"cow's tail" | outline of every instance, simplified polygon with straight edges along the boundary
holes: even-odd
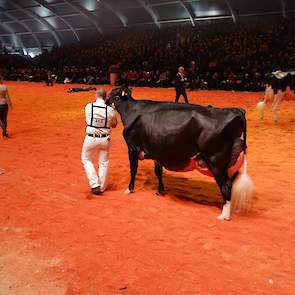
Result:
[[[246,154],[247,148],[247,126],[246,117],[246,113],[244,109],[238,108],[238,109],[241,114],[242,123],[243,133],[244,150],[245,155]]]
[[[264,100],[265,101],[261,101],[257,103],[256,108],[257,111],[259,115],[261,120],[264,118],[264,111],[266,107],[266,101]]]
[[[264,117],[264,111],[266,107],[267,103],[267,101],[272,100],[274,96],[274,92],[271,85],[267,84],[266,85],[266,86],[263,99],[257,103],[256,108],[257,111],[260,117],[260,119],[263,119]]]
[[[241,212],[246,212],[250,209],[252,204],[255,191],[255,187],[253,182],[247,172],[247,164],[246,153],[247,149],[246,132],[246,122],[245,111],[241,109],[243,123],[243,127],[244,149],[244,161],[242,171],[240,171],[233,184],[232,191],[231,202],[231,206],[234,211]]]
[[[245,212],[249,211],[252,205],[255,191],[255,187],[253,182],[249,175],[247,173],[247,162],[246,157],[245,155],[242,171],[237,177],[233,184],[232,191],[231,202],[231,206],[234,211],[241,212]]]

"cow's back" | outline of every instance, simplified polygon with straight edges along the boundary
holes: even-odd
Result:
[[[222,146],[226,148],[231,148],[237,135],[231,137],[227,135],[227,125],[232,123],[234,116],[227,112],[219,112],[218,117],[214,116],[205,115],[195,110],[162,110],[155,112],[142,114],[133,127],[136,131],[136,138],[140,139],[141,149],[148,153],[152,158],[166,167],[172,167],[176,169],[180,169],[186,166],[190,159],[198,154],[203,154],[209,157],[215,154],[217,150]]]

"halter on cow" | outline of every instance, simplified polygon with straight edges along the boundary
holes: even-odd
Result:
[[[211,106],[205,107],[197,105],[142,100],[136,101],[131,96],[131,91],[127,88],[118,88],[113,90],[109,96],[107,104],[114,106],[120,114],[124,127],[123,135],[128,147],[131,178],[127,192],[134,192],[134,185],[140,156],[155,160],[155,173],[158,178],[158,195],[164,195],[164,188],[162,177],[163,168],[174,171],[190,171],[196,169],[207,175],[212,175],[219,186],[223,199],[223,209],[219,219],[230,220],[230,212],[233,182],[235,181],[235,192],[238,199],[232,201],[240,208],[245,208],[249,203],[253,190],[253,185],[246,172],[246,161],[244,155],[246,151],[246,124],[245,111],[238,108],[215,108]],[[243,172],[237,180],[238,171],[244,161],[244,167]],[[244,141],[240,138],[243,133]]]
[[[278,106],[285,96],[287,87],[288,87],[295,92],[295,71],[276,71],[266,75],[266,87],[263,100],[257,104],[257,109],[260,115],[260,118],[263,119],[264,115],[264,110],[266,106],[268,100],[273,100],[272,106],[273,118],[274,122],[278,122],[279,118],[277,111]]]

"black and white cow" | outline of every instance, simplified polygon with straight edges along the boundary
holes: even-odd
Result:
[[[218,218],[224,220],[230,220],[230,213],[233,181],[235,181],[236,193],[237,199],[232,201],[239,207],[248,206],[253,190],[253,184],[246,171],[246,161],[244,156],[246,152],[246,125],[245,110],[237,108],[215,108],[211,106],[205,107],[197,105],[160,102],[145,100],[134,100],[129,89],[122,89],[118,88],[113,90],[109,96],[107,103],[115,107],[120,114],[124,127],[123,135],[128,147],[131,179],[126,193],[134,192],[135,177],[136,177],[139,159],[148,158],[155,161],[155,172],[158,178],[158,195],[164,195],[164,187],[162,179],[163,168],[174,171],[189,171],[197,169],[204,174],[213,176],[219,187],[223,198],[223,209]],[[243,171],[237,180],[239,168],[244,164]],[[243,140],[240,139],[243,133]]]
[[[264,95],[263,100],[257,104],[257,109],[260,115],[260,118],[263,119],[264,115],[264,110],[268,101],[271,100],[274,102],[272,104],[273,120],[278,123],[279,117],[277,111],[278,105],[283,99],[285,95],[286,91],[288,87],[293,91],[295,91],[295,71],[276,71],[266,75],[266,87]]]

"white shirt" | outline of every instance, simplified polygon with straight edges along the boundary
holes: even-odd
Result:
[[[87,125],[91,125],[92,113],[92,104],[93,104],[93,120],[92,125],[97,126],[105,126],[109,128],[99,128],[88,126],[86,128],[86,133],[89,134],[110,134],[111,130],[111,127],[114,123],[116,119],[115,110],[111,107],[110,106],[106,106],[105,102],[102,98],[97,98],[96,102],[87,104],[85,108],[85,112],[86,122]],[[106,112],[106,107],[107,107],[107,115]],[[98,106],[101,108],[99,108],[94,106]]]

